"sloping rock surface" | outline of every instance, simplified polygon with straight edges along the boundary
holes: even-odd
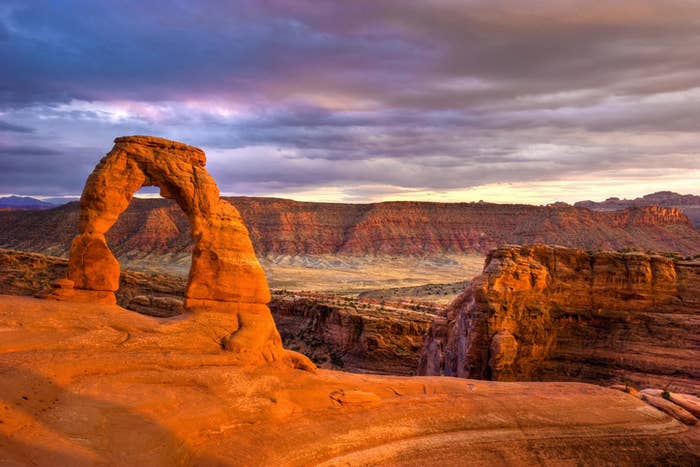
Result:
[[[228,465],[470,465],[698,465],[698,428],[686,427],[660,411],[623,392],[579,383],[502,383],[445,378],[416,378],[358,375],[322,370],[315,374],[276,364],[256,366],[225,350],[212,338],[225,321],[201,321],[201,314],[165,319],[143,316],[115,306],[41,300],[0,295],[0,463],[7,465],[67,466],[110,465],[151,466]]]

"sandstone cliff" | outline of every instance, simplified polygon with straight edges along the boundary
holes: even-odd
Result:
[[[504,246],[488,254],[483,274],[472,281],[470,287],[450,305],[445,314],[434,321],[424,343],[418,373],[425,375],[441,374],[469,378],[504,380],[564,380],[595,381],[601,383],[629,382],[642,387],[663,387],[669,384],[675,389],[697,392],[700,387],[700,263],[676,261],[664,257],[633,253],[588,252],[560,247],[542,246],[523,247]]]
[[[408,255],[431,256],[446,254],[485,253],[501,244],[514,243],[519,244],[548,243],[586,249],[621,249],[628,248],[693,255],[700,252],[700,231],[694,229],[683,212],[675,208],[635,207],[619,212],[599,212],[568,206],[505,205],[485,203],[450,203],[394,202],[370,204],[306,203],[282,199],[237,197],[227,199],[237,207],[247,225],[257,256],[298,255]],[[106,236],[110,248],[120,260],[151,257],[157,261],[188,261],[192,249],[187,219],[174,202],[157,199],[134,199]],[[0,247],[40,252],[53,255],[67,255],[71,238],[77,233],[78,211],[77,202],[53,209],[41,211],[0,212]]]
[[[327,296],[301,296],[288,294],[273,294],[273,300],[269,305],[286,347],[307,354],[318,366],[355,372],[406,375],[415,374],[423,338],[432,320],[434,309],[427,310],[417,305],[413,305]]]

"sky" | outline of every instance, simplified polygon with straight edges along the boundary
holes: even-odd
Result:
[[[661,190],[700,194],[700,2],[693,0],[584,1],[354,0],[350,1],[252,0],[248,1],[4,0],[0,3],[0,195],[78,196],[89,173],[119,135],[152,134],[201,147],[207,153],[207,166],[223,194],[279,196],[303,200],[355,202],[402,200],[519,202],[541,204],[557,201],[634,197]]]

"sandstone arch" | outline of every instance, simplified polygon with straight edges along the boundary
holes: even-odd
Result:
[[[206,159],[203,150],[182,143],[149,136],[116,137],[114,147],[97,165],[87,180],[80,201],[79,233],[74,239],[71,246],[67,281],[58,281],[61,290],[51,298],[116,303],[114,292],[119,288],[120,265],[107,245],[105,234],[128,206],[135,192],[144,186],[158,186],[163,197],[175,200],[189,219],[193,246],[192,262],[185,294],[185,309],[201,316],[221,311],[230,315],[228,322],[216,317],[216,326],[226,328],[226,333],[219,337],[222,346],[230,350],[256,353],[268,361],[284,359],[313,366],[305,357],[284,350],[274,322],[266,305],[270,300],[270,293],[264,272],[257,259],[247,230],[236,208],[220,198],[216,183],[205,168]]]
[[[161,196],[175,200],[189,219],[194,247],[186,294],[190,308],[210,305],[205,301],[267,304],[271,298],[264,273],[256,258],[247,230],[236,208],[220,198],[216,183],[205,169],[206,158],[203,150],[184,144],[155,137],[131,136],[116,138],[114,147],[99,163],[88,178],[81,197],[80,206],[79,234],[73,241],[70,254],[69,277],[78,289],[113,293],[119,286],[119,264],[107,245],[104,235],[128,206],[134,193],[144,186],[159,186]]]

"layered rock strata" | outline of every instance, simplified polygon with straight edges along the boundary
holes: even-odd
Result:
[[[634,207],[617,212],[599,212],[568,206],[537,206],[482,203],[445,203],[399,202],[368,204],[313,203],[271,198],[225,198],[237,207],[248,228],[256,253],[264,257],[319,255],[364,256],[368,255],[435,256],[457,254],[485,254],[492,249],[507,243],[524,244],[545,243],[585,249],[622,249],[631,248],[661,252],[677,252],[684,256],[700,254],[700,231],[693,228],[685,214],[675,208]],[[191,256],[192,243],[188,219],[173,201],[152,199],[135,199],[106,236],[109,246],[120,260],[151,258],[155,261],[180,262]],[[78,205],[71,204],[44,211],[0,212],[0,247],[34,251],[52,255],[65,255],[76,232]]]
[[[505,246],[492,251],[487,257],[483,273],[472,281],[470,287],[449,306],[443,315],[435,319],[425,339],[418,373],[505,381],[552,380],[594,381],[600,383],[630,382],[639,387],[671,387],[680,392],[698,392],[700,385],[700,262],[675,261],[671,258],[635,253],[588,252],[574,249],[539,245],[535,246]]]
[[[338,369],[354,372],[402,375],[411,375],[415,373],[423,337],[434,316],[415,305],[319,295],[301,296],[288,293],[275,295],[269,305],[286,347],[305,353],[320,367]]]

